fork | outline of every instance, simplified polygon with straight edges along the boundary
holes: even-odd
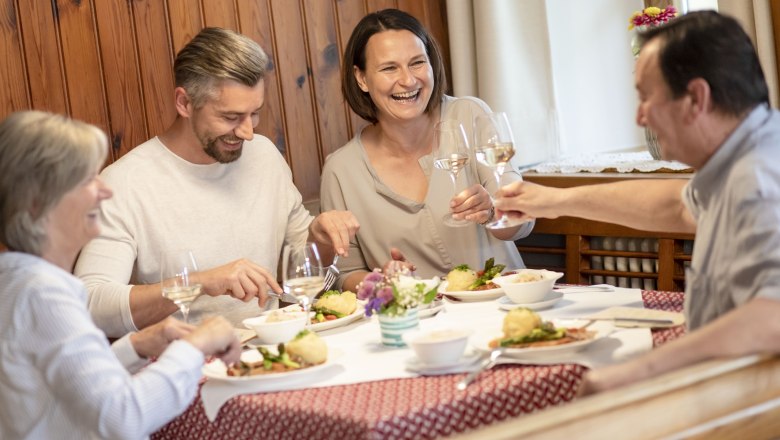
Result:
[[[504,347],[497,347],[490,352],[489,355],[482,360],[478,368],[469,373],[467,376],[456,384],[456,389],[460,391],[465,390],[468,385],[482,372],[491,368],[496,364],[499,358],[504,353]]]
[[[340,273],[338,267],[336,266],[338,261],[339,255],[334,256],[332,264],[328,266],[327,271],[325,275],[323,288],[322,290],[323,292],[328,290],[332,287]]]

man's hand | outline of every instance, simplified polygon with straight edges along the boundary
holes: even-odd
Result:
[[[168,346],[173,341],[189,335],[196,327],[170,317],[162,321],[145,328],[130,336],[130,341],[137,354],[143,358],[158,357]]]
[[[464,190],[451,199],[450,204],[450,208],[453,214],[453,218],[460,220],[463,219],[476,223],[484,223],[490,218],[490,209],[493,205],[489,194],[485,188],[479,184],[475,184]]]
[[[202,284],[203,292],[211,296],[228,295],[248,303],[252,298],[258,298],[260,307],[264,307],[268,297],[267,292],[269,288],[278,293],[282,291],[275,278],[268,270],[247,259],[241,259],[215,268],[197,273],[196,280]]]
[[[395,248],[390,248],[390,255],[391,259],[383,265],[382,271],[386,274],[390,274],[401,271],[404,269],[408,269],[410,272],[414,272],[416,270],[416,266],[412,263],[407,261],[406,257],[402,253],[399,249]]]
[[[198,349],[203,352],[204,356],[215,356],[221,359],[227,365],[233,364],[239,360],[241,352],[241,345],[237,337],[231,324],[223,316],[215,316],[207,319],[202,323],[183,339],[189,342]]]
[[[350,240],[355,237],[360,225],[355,216],[350,211],[337,211],[333,210],[322,213],[314,219],[309,228],[310,237],[317,243],[328,245],[332,247],[336,254],[346,256],[348,252]]]
[[[558,211],[559,201],[562,189],[547,187],[527,182],[516,181],[499,189],[496,195],[495,204],[497,218],[506,213],[512,219],[527,221],[537,218],[545,218],[554,219],[560,215]]]

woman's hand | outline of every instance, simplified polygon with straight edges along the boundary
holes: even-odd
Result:
[[[214,356],[219,358],[227,365],[233,364],[239,360],[241,352],[241,345],[237,337],[231,324],[223,316],[215,316],[205,320],[188,335],[182,339],[189,342],[203,353],[205,357]]]
[[[489,194],[485,188],[479,184],[475,184],[464,190],[451,199],[450,203],[450,207],[454,219],[465,220],[480,224],[485,223],[491,219],[493,212],[493,205]]]
[[[172,341],[188,336],[196,327],[173,318],[169,317],[162,321],[145,328],[130,336],[130,341],[134,349],[138,355],[144,358],[157,357],[165,350]]]

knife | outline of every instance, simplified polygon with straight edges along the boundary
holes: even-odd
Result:
[[[647,324],[670,325],[674,325],[674,321],[669,318],[655,318],[611,317],[557,317],[554,319],[571,320],[596,320],[603,321],[626,322],[633,322]]]
[[[299,303],[299,299],[293,295],[288,293],[284,292],[280,294],[269,290],[267,293],[269,297],[276,298],[283,302],[288,303],[297,304]]]

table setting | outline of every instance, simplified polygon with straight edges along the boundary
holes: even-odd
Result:
[[[155,438],[206,438],[227,428],[250,436],[271,428],[270,419],[318,412],[312,423],[329,438],[382,436],[402,438],[410,432],[422,437],[441,436],[564,402],[574,398],[581,377],[587,369],[623,361],[684,333],[681,292],[656,292],[605,286],[577,286],[553,285],[557,277],[554,272],[536,301],[517,303],[505,296],[507,286],[497,288],[502,294],[477,301],[450,299],[437,281],[430,304],[419,304],[417,325],[401,336],[402,343],[384,341],[377,310],[368,318],[363,313],[371,298],[359,301],[359,315],[315,332],[327,344],[328,360],[320,365],[292,372],[246,377],[226,377],[225,366],[213,361],[204,367],[205,379],[198,398],[186,412],[156,434]],[[492,348],[489,342],[501,336],[503,319],[516,307],[526,308],[557,327],[585,328],[594,335],[591,339],[562,345],[534,348]],[[461,345],[442,362],[424,359],[414,342],[433,336],[444,341],[456,340]],[[276,428],[282,438],[302,436],[302,427],[292,422]],[[242,360],[259,358],[254,339],[249,339]],[[198,433],[186,427],[197,421]],[[340,405],[322,404],[321,397]],[[255,416],[249,418],[239,415],[247,411]],[[548,303],[534,308],[535,303]]]

